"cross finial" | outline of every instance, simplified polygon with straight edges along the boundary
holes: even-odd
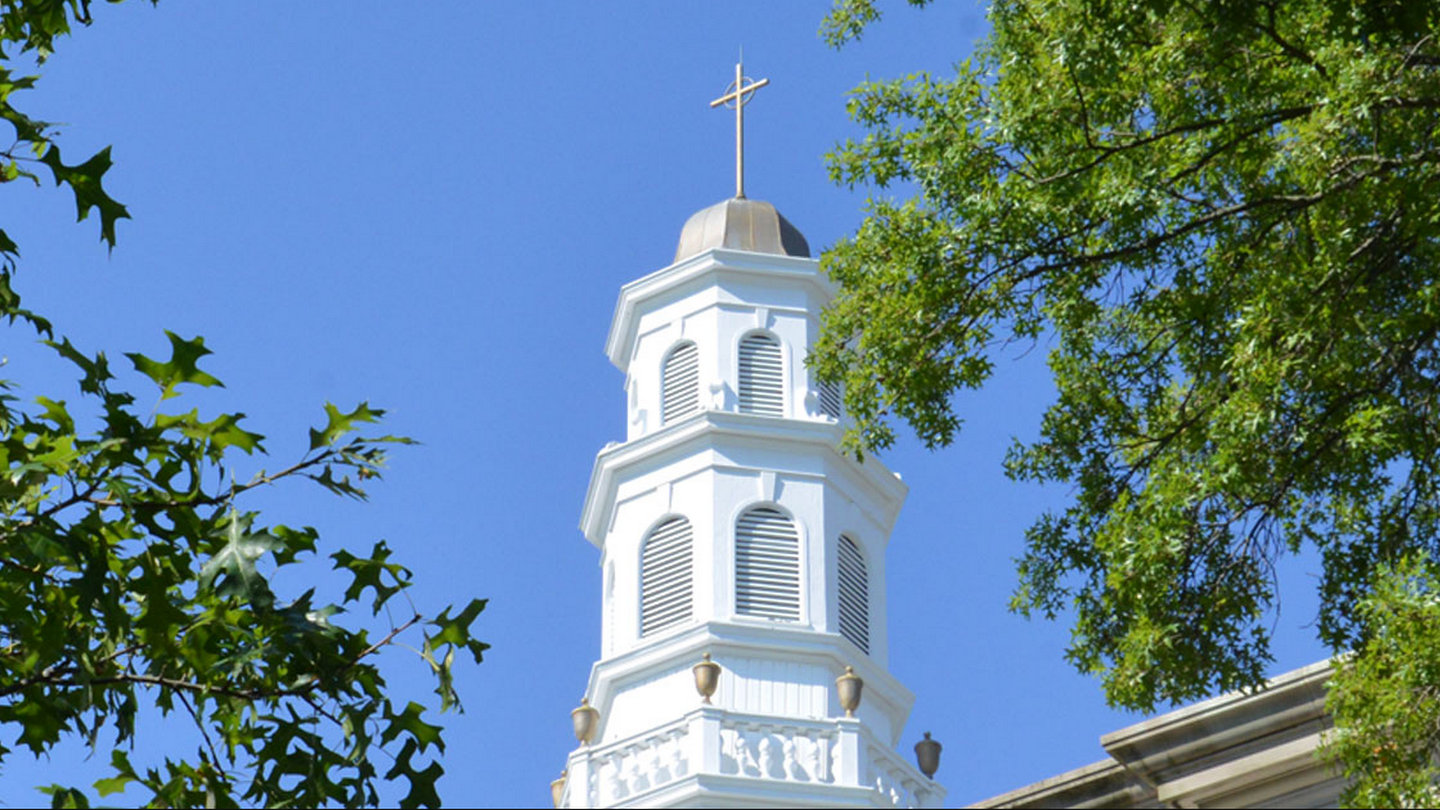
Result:
[[[732,101],[736,116],[736,198],[744,198],[743,145],[744,141],[743,120],[743,108],[755,91],[769,83],[768,78],[757,81],[749,80],[743,75],[742,63],[737,62],[735,69],[735,81],[726,88],[725,94],[710,103],[712,108],[724,105],[729,108]],[[747,86],[746,81],[752,82]]]

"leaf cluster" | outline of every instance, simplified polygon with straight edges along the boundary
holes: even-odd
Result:
[[[1260,683],[1268,661],[1276,560],[1308,546],[1323,558],[1321,638],[1340,650],[1362,638],[1365,617],[1358,607],[1379,564],[1440,545],[1440,367],[1436,349],[1440,326],[1440,4],[1329,0],[1053,0],[999,0],[990,7],[991,34],[951,76],[868,82],[853,92],[848,111],[868,134],[840,145],[828,158],[835,182],[875,189],[860,230],[825,253],[821,263],[843,292],[826,313],[813,365],[819,379],[844,385],[852,451],[884,449],[901,419],[931,448],[951,443],[962,425],[951,396],[983,385],[1005,347],[1045,342],[1058,396],[1043,418],[1039,440],[1014,447],[1006,469],[1016,479],[1067,484],[1069,501],[1030,527],[1012,607],[1025,614],[1075,617],[1068,657],[1081,671],[1099,674],[1112,704],[1139,709]],[[831,20],[839,40],[859,34],[872,4],[847,1]]]
[[[24,308],[12,283],[20,254],[17,244],[0,229],[0,313],[13,333],[37,335],[77,375],[79,399],[23,394],[18,382],[0,379],[0,764],[19,747],[40,756],[69,736],[110,754],[111,775],[92,785],[100,796],[136,789],[154,806],[374,806],[380,780],[404,780],[404,807],[436,806],[444,738],[419,703],[392,699],[375,654],[418,634],[417,653],[433,672],[442,709],[460,708],[451,673],[457,654],[479,662],[487,645],[471,636],[484,600],[427,616],[410,601],[411,575],[382,540],[363,555],[340,549],[327,556],[349,585],[338,605],[318,601],[314,588],[293,594],[275,585],[284,569],[320,565],[321,540],[315,528],[269,522],[252,506],[256,489],[308,480],[337,495],[361,500],[382,471],[390,448],[410,439],[364,432],[384,415],[364,402],[349,411],[328,404],[303,453],[286,467],[236,482],[236,457],[266,453],[263,439],[237,411],[207,417],[172,403],[192,388],[222,385],[200,363],[210,352],[202,339],[169,334],[169,358],[127,353],[131,368],[154,386],[155,405],[146,413],[115,375],[105,354],[83,352],[41,315]],[[0,153],[0,180],[34,180],[41,165],[74,196],[79,221],[98,210],[102,240],[113,248],[116,222],[128,214],[101,186],[110,161],[108,148],[73,166],[62,159],[51,126],[14,108],[12,94],[34,87],[38,76],[18,76],[9,68],[12,55],[32,50],[42,62],[74,24],[90,24],[90,0],[0,0],[0,115],[15,131],[14,143]],[[194,731],[194,750],[156,764],[131,762],[146,714],[181,717]],[[88,807],[91,793],[74,785],[45,787],[55,807]],[[361,606],[381,631],[348,627],[339,618]]]
[[[1338,660],[1326,704],[1336,726],[1322,746],[1322,755],[1349,779],[1341,803],[1347,807],[1431,807],[1440,802],[1440,680],[1440,564],[1423,554],[1378,567],[1371,589],[1358,606],[1369,633],[1352,656]]]
[[[377,779],[409,781],[404,806],[435,806],[440,764],[416,759],[445,750],[439,727],[424,719],[421,705],[394,705],[373,656],[417,625],[421,655],[434,671],[443,709],[458,706],[450,672],[458,652],[480,661],[486,645],[472,638],[469,628],[485,605],[482,599],[427,619],[408,599],[411,577],[382,540],[363,557],[341,549],[329,557],[350,582],[339,605],[316,603],[314,589],[283,597],[271,585],[279,573],[317,553],[319,537],[314,528],[262,524],[260,514],[244,507],[248,492],[305,477],[336,493],[360,500],[385,463],[387,447],[408,439],[357,433],[384,414],[362,403],[349,412],[327,405],[324,425],[312,430],[309,450],[293,465],[238,483],[228,477],[232,455],[264,452],[262,436],[246,428],[240,412],[204,419],[197,410],[137,416],[134,395],[117,389],[104,354],[85,355],[68,342],[48,342],[57,355],[78,368],[84,403],[98,405],[98,425],[86,431],[82,406],[44,397],[20,405],[13,382],[0,408],[0,694],[0,727],[18,731],[13,743],[41,755],[67,735],[79,735],[91,748],[106,744],[101,733],[114,734],[113,775],[95,784],[102,795],[137,783],[159,804],[174,806],[377,804]],[[190,719],[201,741],[194,756],[145,770],[132,766],[123,746],[134,744],[141,705]],[[172,355],[163,361],[132,353],[132,366],[152,381],[161,400],[181,395],[183,385],[220,385],[196,363],[207,352],[201,340],[170,335]],[[380,639],[335,623],[336,615],[361,606],[390,623]],[[79,803],[85,795],[72,787],[53,789],[56,802]],[[393,749],[391,767],[381,772],[372,760],[377,751]],[[394,598],[403,597],[404,611],[393,612]]]
[[[72,23],[84,25],[91,23],[91,0],[0,0],[0,119],[10,125],[14,135],[12,143],[0,150],[0,184],[24,178],[39,186],[41,166],[45,166],[57,186],[67,186],[74,195],[79,220],[85,220],[93,210],[99,213],[101,238],[112,249],[116,242],[116,221],[130,217],[124,206],[109,196],[103,185],[103,177],[112,165],[109,146],[79,164],[66,164],[54,139],[55,125],[29,116],[12,104],[13,93],[34,88],[38,75],[18,75],[9,63],[16,53],[33,52],[40,63],[51,55],[57,38],[70,34]],[[5,302],[18,253],[18,245],[0,228],[0,302]],[[23,310],[7,309],[5,316],[12,322],[17,318],[33,319],[33,315]]]

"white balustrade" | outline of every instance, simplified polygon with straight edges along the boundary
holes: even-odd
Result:
[[[832,757],[838,732],[833,724],[751,720],[740,718],[727,718],[721,724],[721,773],[789,781],[829,783],[833,781]]]
[[[606,807],[641,804],[648,794],[703,772],[737,778],[763,792],[767,783],[782,782],[870,789],[882,796],[885,804],[899,808],[937,807],[944,794],[898,753],[884,746],[870,730],[855,720],[840,719],[824,720],[783,719],[730,712],[706,707],[651,732],[575,751],[570,758],[571,778],[583,774],[583,804],[580,782],[567,786],[568,806]]]
[[[587,800],[583,806],[594,807],[614,806],[685,777],[691,770],[691,752],[687,749],[688,723],[683,720],[645,734],[603,745],[580,749],[573,754],[571,760],[572,773],[578,769],[575,764],[576,759],[584,760],[586,767],[582,769],[588,773]],[[580,806],[576,799],[571,788],[570,806]]]
[[[914,766],[904,760],[893,750],[873,745],[868,745],[866,785],[872,787],[888,800],[891,805],[901,808],[919,808],[931,806],[929,800],[933,791],[929,781]]]

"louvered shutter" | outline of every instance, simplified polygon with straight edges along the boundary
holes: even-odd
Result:
[[[698,350],[696,344],[687,342],[676,347],[667,355],[663,368],[662,395],[662,423],[669,423],[699,410],[700,405],[698,359]]]
[[[868,594],[868,574],[864,556],[853,539],[841,534],[838,545],[838,581],[837,585],[839,625],[840,633],[868,654],[869,649]]]
[[[736,610],[739,615],[763,617],[796,621],[800,619],[799,554],[799,540],[796,527],[786,516],[773,508],[761,507],[750,510],[739,518],[736,533]]]
[[[692,530],[689,521],[681,516],[667,520],[653,529],[645,540],[641,555],[641,636],[689,621],[692,613]]]
[[[739,344],[739,408],[741,412],[777,416],[783,416],[784,397],[781,346],[776,338],[768,334],[756,333],[745,337]]]
[[[839,420],[841,411],[841,396],[838,386],[823,382],[818,382],[816,386],[819,402],[822,412],[834,419]]]

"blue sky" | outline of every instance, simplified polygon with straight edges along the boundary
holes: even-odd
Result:
[[[725,88],[742,45],[749,75],[772,80],[747,110],[747,192],[775,204],[820,249],[857,225],[865,196],[830,184],[821,155],[854,130],[843,112],[847,92],[861,80],[949,70],[986,31],[982,5],[956,0],[919,12],[895,1],[862,42],[835,53],[815,35],[827,2],[396,3],[183,3],[97,7],[95,25],[64,41],[21,107],[65,126],[61,142],[68,159],[114,145],[108,189],[132,211],[108,257],[93,221],[75,225],[73,203],[56,189],[4,188],[4,225],[23,250],[18,290],[83,349],[164,353],[164,329],[207,338],[210,370],[229,386],[194,399],[205,409],[243,410],[268,441],[272,469],[298,456],[327,399],[345,407],[364,399],[390,411],[387,428],[424,442],[401,450],[368,505],[341,502],[314,488],[281,488],[261,495],[271,521],[317,525],[330,550],[387,540],[418,581],[414,596],[423,611],[481,596],[492,601],[474,628],[494,649],[457,678],[468,713],[444,717],[449,747],[440,793],[448,805],[548,805],[548,787],[573,745],[568,723],[599,650],[599,552],[575,528],[595,451],[624,435],[623,378],[602,353],[618,287],[669,263],[684,219],[733,191],[733,118],[707,106]],[[1142,718],[1106,709],[1097,684],[1062,662],[1066,625],[1023,620],[1005,611],[1025,526],[1065,493],[1009,483],[999,464],[1013,437],[1033,436],[1050,395],[1041,346],[1003,358],[991,386],[960,398],[967,427],[953,447],[931,454],[907,440],[883,458],[912,488],[888,551],[892,671],[918,695],[905,747],[929,730],[946,746],[938,776],[959,806],[1104,757],[1098,735]],[[1290,582],[1277,623],[1277,673],[1324,657],[1313,637],[1315,566],[1301,559],[1285,569]],[[0,773],[0,804],[23,807],[40,799],[31,785],[93,779],[79,749],[64,749],[45,762],[15,752]],[[74,380],[14,328],[0,338],[5,374],[28,394],[75,398]],[[419,659],[392,649],[385,667],[397,694],[429,700],[428,674]],[[133,758],[162,756],[171,720],[154,720]],[[320,560],[290,588],[336,586]]]

